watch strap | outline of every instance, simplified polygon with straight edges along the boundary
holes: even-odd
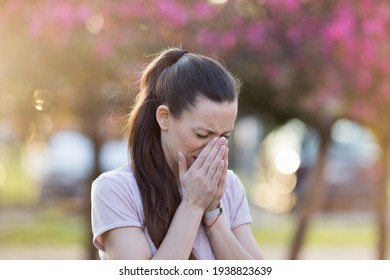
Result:
[[[212,218],[216,216],[221,215],[223,211],[222,212],[222,208],[220,204],[219,204],[217,208],[211,211],[208,211],[204,212],[203,218],[207,219],[208,218]]]

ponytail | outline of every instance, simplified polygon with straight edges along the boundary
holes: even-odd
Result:
[[[143,204],[145,219],[145,226],[156,248],[159,248],[168,230],[177,208],[181,201],[179,189],[173,172],[170,168],[165,158],[160,140],[160,128],[156,120],[155,114],[157,107],[162,104],[157,98],[155,92],[155,88],[157,80],[161,73],[165,69],[178,61],[186,52],[181,50],[173,50],[164,52],[152,62],[145,70],[141,78],[140,91],[136,104],[130,115],[128,124],[129,134],[129,139],[128,143],[131,159],[133,171],[139,188]],[[195,255],[191,252],[190,259],[195,259]]]

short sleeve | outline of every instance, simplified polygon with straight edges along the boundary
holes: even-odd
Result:
[[[231,213],[230,214],[230,218],[231,230],[239,226],[244,224],[248,224],[252,222],[252,218],[250,212],[248,201],[246,195],[246,191],[244,187],[239,179],[237,175],[231,172],[230,180],[232,185],[230,186],[232,190],[231,198],[232,202],[230,208]]]
[[[104,247],[101,236],[104,233],[115,228],[130,226],[142,227],[143,223],[138,210],[137,196],[134,194],[136,186],[131,186],[131,182],[125,182],[117,181],[111,178],[101,176],[92,183],[91,198],[91,217],[93,237],[93,243],[99,250],[104,251]]]

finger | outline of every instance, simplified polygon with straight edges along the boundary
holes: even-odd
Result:
[[[226,178],[228,169],[228,155],[229,149],[227,149],[223,159],[224,161],[224,165],[223,172],[221,180],[219,184],[219,187],[224,187],[224,186],[226,182]]]
[[[221,158],[221,154],[220,154],[222,146],[226,151],[226,145],[225,147],[226,141],[227,140],[223,137],[221,137],[214,146],[213,148],[208,154],[201,168],[204,168],[205,172],[208,172],[212,164],[215,160],[218,160],[223,158],[223,154]],[[214,171],[216,167],[217,166],[214,166]]]
[[[219,160],[217,169],[215,173],[214,173],[211,181],[211,185],[217,187],[217,193],[218,191],[219,184],[222,178],[223,170],[225,163],[223,160]]]
[[[179,178],[183,178],[182,177],[185,173],[187,170],[187,165],[186,160],[184,156],[180,151],[179,153],[178,165],[179,169]]]
[[[228,165],[228,163],[225,159],[224,164],[223,173],[221,177],[221,180],[220,180],[218,188],[222,191],[221,197],[225,189],[226,185],[226,181],[228,168],[227,169]]]
[[[221,146],[213,160],[207,170],[206,177],[210,179],[210,180],[212,179],[220,164],[220,160],[221,161],[223,162],[223,166],[225,165],[224,158],[226,152],[226,148],[225,146]],[[209,159],[206,160],[206,161],[207,162]],[[211,155],[210,157],[212,157]],[[206,163],[205,164],[206,166]]]
[[[227,149],[227,150],[224,157],[224,162],[223,173],[220,180],[218,185],[217,198],[218,199],[220,200],[223,195],[224,191],[225,193],[226,185],[227,176],[228,166],[228,155],[229,149]]]
[[[222,174],[219,181],[218,186],[212,200],[206,210],[206,211],[210,211],[216,208],[220,202],[226,188],[226,181],[228,162],[228,153],[229,149],[226,149],[226,151],[223,158],[223,163],[221,160],[220,163],[222,167]],[[218,174],[216,174],[215,180],[218,180]]]
[[[221,166],[220,166],[222,163],[222,171],[224,174],[226,167],[226,162],[227,150],[228,148],[224,145],[219,148],[218,153],[214,159],[212,163],[211,163],[207,173],[207,177],[211,180],[213,179],[215,174]]]
[[[224,159],[224,165],[222,179],[223,179],[227,180],[226,179],[228,168],[228,154],[229,150],[227,147],[227,149],[224,156],[223,161]]]
[[[227,148],[223,159],[225,162],[225,167],[227,170],[228,166],[228,162],[229,148]]]
[[[213,148],[217,142],[219,138],[217,137],[215,137],[205,146],[195,161],[192,166],[193,166],[198,169],[202,167],[208,155]]]

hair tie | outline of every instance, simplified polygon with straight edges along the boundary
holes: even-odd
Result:
[[[186,50],[182,50],[182,51],[179,56],[178,59],[179,59],[186,53],[188,53],[188,51]]]

